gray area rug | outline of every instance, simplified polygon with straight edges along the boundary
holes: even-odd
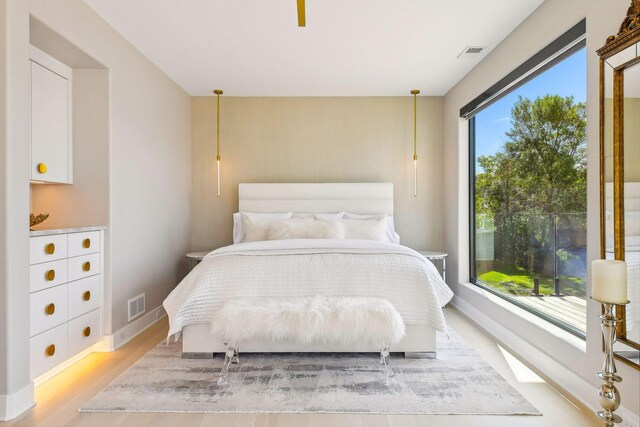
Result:
[[[374,354],[240,354],[240,362],[230,375],[228,386],[218,386],[217,381],[223,358],[207,359],[182,359],[180,344],[159,344],[86,404],[80,411],[85,412],[181,412],[204,413],[355,413],[418,414],[541,415],[534,407],[472,349],[453,333],[451,340],[440,336],[438,359],[405,359],[400,355],[392,355],[391,363],[396,376],[388,379],[379,364],[379,356]]]

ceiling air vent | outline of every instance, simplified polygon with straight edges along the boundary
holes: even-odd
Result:
[[[468,46],[459,54],[457,58],[460,59],[476,59],[482,56],[482,52],[484,52],[485,48],[486,47],[476,46]]]

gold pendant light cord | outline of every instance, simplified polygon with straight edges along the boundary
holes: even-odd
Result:
[[[417,93],[413,92],[414,98],[414,127],[413,131],[414,135],[413,134],[414,144],[414,160],[417,160]]]
[[[217,97],[217,159],[219,162],[220,158],[220,93],[216,93]]]
[[[418,90],[412,90],[411,93],[414,98],[414,115],[413,119],[414,124],[413,131],[413,145],[414,151],[413,155],[414,167],[414,197],[417,197],[417,95],[421,92]]]
[[[220,153],[220,97],[223,93],[223,91],[218,89],[213,91],[217,96],[217,154],[216,158],[217,172],[217,195],[219,198],[221,194],[220,171],[220,162],[221,158]]]

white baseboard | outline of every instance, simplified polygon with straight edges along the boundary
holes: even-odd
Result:
[[[463,299],[456,297],[450,303],[470,320],[478,325],[506,347],[528,362],[529,367],[539,372],[551,381],[553,386],[559,387],[561,392],[568,394],[581,403],[590,410],[594,412],[601,409],[593,404],[596,393],[594,386],[577,374],[569,370],[558,362],[536,347],[521,338],[516,334],[494,320]],[[615,412],[625,420],[624,426],[638,426],[634,420],[637,420],[637,415],[622,406]]]
[[[158,321],[165,317],[166,313],[163,307],[159,306],[133,321],[111,335],[105,335],[97,351],[114,351],[121,347]]]
[[[0,421],[7,421],[15,418],[27,411],[35,405],[34,396],[34,385],[31,381],[27,386],[15,393],[8,395],[0,395]]]
[[[37,378],[26,387],[16,393],[9,395],[0,395],[0,421],[6,421],[15,418],[35,406],[34,395],[34,383],[40,384],[63,370],[89,354],[93,352],[107,352],[116,350],[138,335],[158,321],[166,316],[165,309],[161,306],[152,310],[124,327],[112,335],[104,336],[102,340],[94,345],[42,375]]]
[[[33,382],[36,387],[79,361],[93,352],[97,352],[104,351],[102,345],[102,341],[101,341],[75,355],[48,371],[33,379]]]

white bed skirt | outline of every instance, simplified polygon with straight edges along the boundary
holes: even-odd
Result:
[[[367,342],[354,343],[347,345],[329,345],[317,344],[303,345],[293,342],[267,342],[253,341],[239,344],[240,353],[271,353],[310,352],[352,352],[356,353],[365,352],[378,352],[381,350]],[[209,324],[194,324],[183,327],[182,339],[183,354],[187,357],[198,354],[211,353],[224,353],[226,349],[218,337],[211,335]],[[436,330],[427,325],[406,325],[406,334],[399,343],[391,348],[391,352],[418,353],[425,353],[436,354]]]

